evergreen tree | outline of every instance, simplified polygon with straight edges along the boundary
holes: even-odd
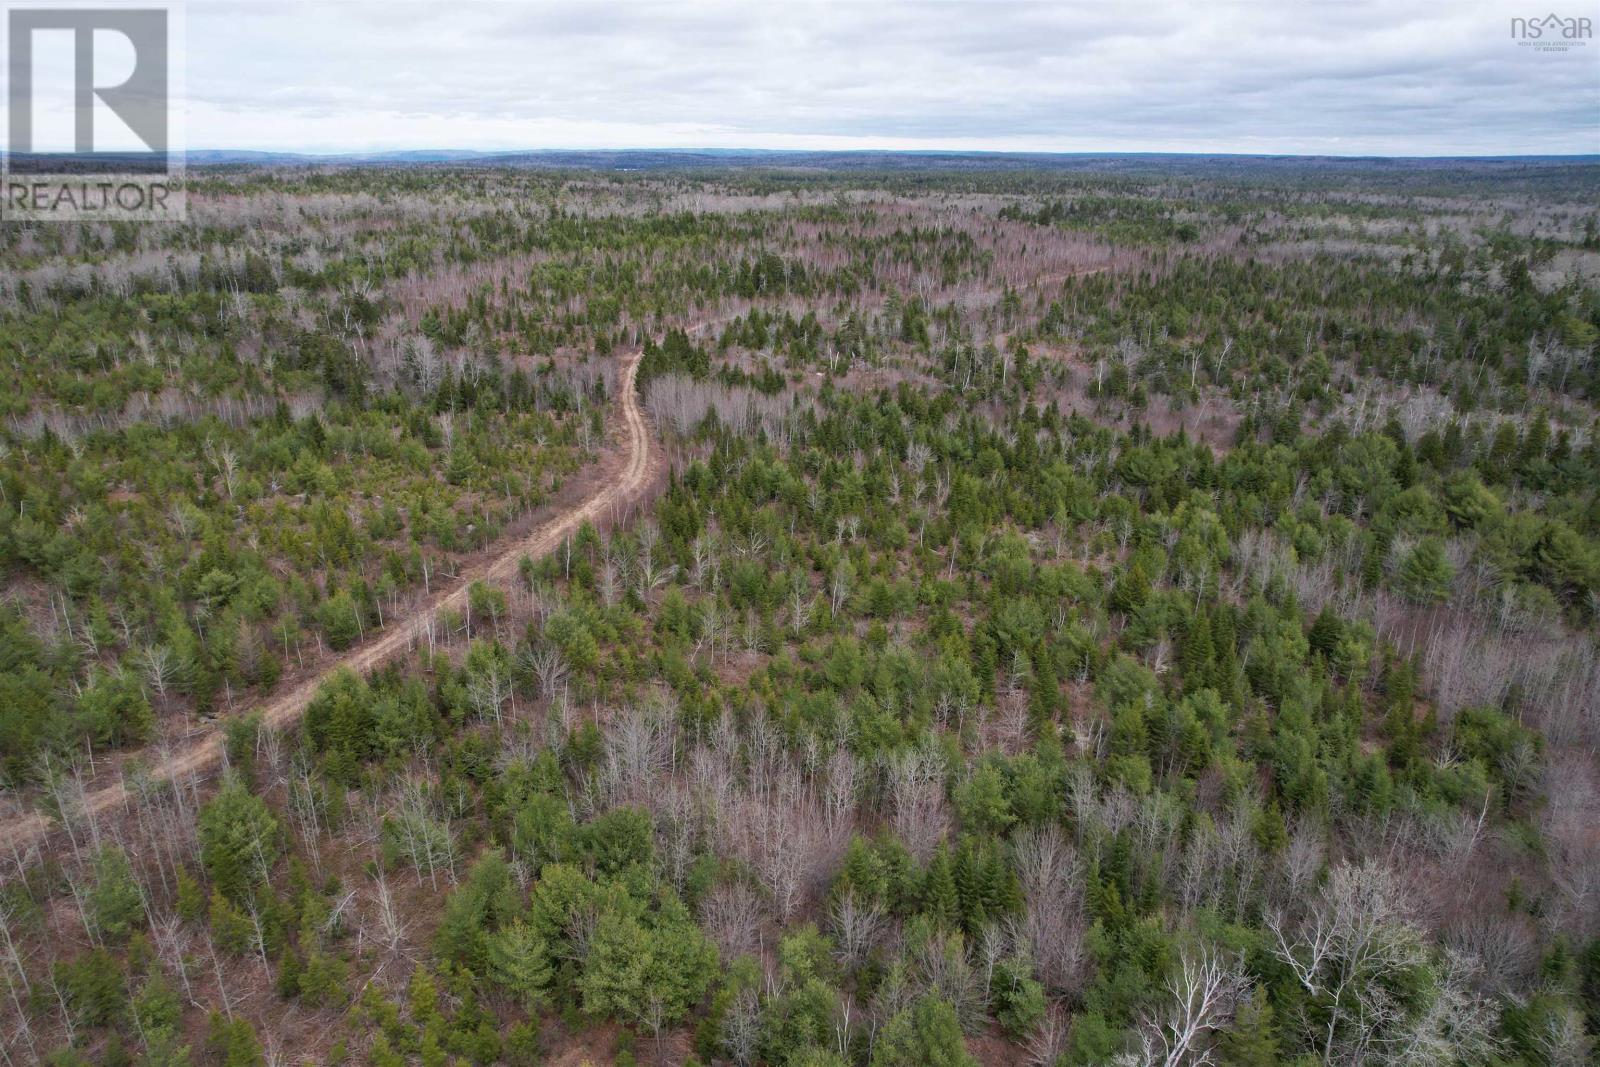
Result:
[[[200,810],[197,824],[201,861],[216,888],[231,900],[241,900],[265,879],[282,851],[282,833],[278,822],[262,800],[250,792],[236,776],[229,775],[217,795]]]
[[[87,895],[88,917],[101,936],[115,940],[125,938],[135,927],[143,924],[144,912],[143,898],[126,855],[120,847],[107,845],[101,848],[93,857],[94,881]]]
[[[1412,601],[1425,604],[1439,601],[1447,597],[1454,572],[1441,545],[1435,540],[1429,539],[1418,543],[1402,562],[1397,575],[1397,583],[1401,591]]]
[[[512,920],[520,909],[518,897],[510,869],[499,850],[489,850],[476,862],[465,880],[447,899],[442,919],[435,937],[435,949],[441,958],[464,967],[479,975],[485,975],[488,961],[490,935]]]
[[[646,921],[619,909],[607,910],[598,920],[579,984],[585,1010],[597,1015],[611,1016],[646,1025],[659,1032],[660,1026],[680,1020],[691,1005],[704,995],[717,969],[717,951],[680,907],[668,907]]]
[[[942,925],[954,925],[960,913],[960,898],[949,854],[944,844],[940,843],[936,848],[924,876],[921,898],[923,912]]]
[[[516,998],[531,1014],[546,1002],[553,973],[547,945],[539,934],[521,921],[516,921],[491,935],[488,941],[488,960],[490,976]]]
[[[1273,1013],[1270,1002],[1261,992],[1242,1000],[1232,1025],[1220,1038],[1219,1047],[1223,1067],[1273,1067],[1282,1062],[1274,1028]]]
[[[875,1042],[870,1067],[978,1067],[978,1061],[967,1052],[955,1010],[948,1002],[929,995],[890,1019]]]

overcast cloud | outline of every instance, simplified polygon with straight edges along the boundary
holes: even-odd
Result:
[[[327,151],[408,148],[501,149],[611,147],[1243,152],[1418,155],[1600,152],[1600,40],[1558,55],[1517,46],[1510,35],[1511,16],[1554,13],[1600,19],[1596,0],[1557,0],[1552,8],[1489,0],[1322,0],[1093,3],[537,3],[230,3],[190,0],[187,11],[188,142],[191,147]]]

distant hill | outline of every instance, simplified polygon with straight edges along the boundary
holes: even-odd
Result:
[[[962,175],[987,176],[1174,178],[1231,182],[1252,185],[1286,182],[1300,188],[1325,188],[1359,179],[1374,189],[1442,194],[1492,180],[1503,192],[1534,189],[1564,199],[1581,198],[1600,185],[1600,155],[1461,157],[1371,157],[1155,153],[1029,153],[618,149],[495,151],[424,149],[319,154],[235,149],[203,149],[187,152],[187,164],[198,171],[243,168],[499,168],[657,174],[765,174],[780,178],[824,181],[841,176],[961,179]],[[85,165],[68,157],[31,156],[11,160],[11,170],[32,173],[108,172],[101,159]]]
[[[241,164],[358,164],[377,165],[441,163],[612,170],[763,169],[845,171],[1042,169],[1087,172],[1142,172],[1171,169],[1243,172],[1291,168],[1426,169],[1455,166],[1517,167],[1600,163],[1600,155],[1501,156],[1495,157],[1363,157],[1161,153],[1039,153],[836,151],[823,152],[740,149],[675,150],[659,149],[618,149],[491,151],[418,149],[389,151],[318,154],[236,150],[200,150],[188,152],[188,163],[198,166]]]

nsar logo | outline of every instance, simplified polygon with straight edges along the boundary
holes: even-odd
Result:
[[[1512,39],[1520,46],[1527,47],[1540,51],[1553,51],[1562,52],[1585,45],[1593,36],[1593,20],[1588,17],[1565,17],[1552,13],[1542,17],[1515,17],[1510,20]]]

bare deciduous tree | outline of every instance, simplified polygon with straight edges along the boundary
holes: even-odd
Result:
[[[1082,942],[1087,928],[1082,905],[1084,874],[1073,850],[1055,826],[1019,833],[1012,850],[1023,893],[1024,909],[1014,931],[1014,939],[1027,946],[1042,984],[1055,993],[1075,993],[1080,983],[1086,953]]]
[[[552,699],[566,676],[568,670],[564,655],[559,647],[552,642],[542,641],[522,647],[519,653],[519,664],[537,678],[541,696],[547,700]]]
[[[432,340],[425,336],[418,336],[409,340],[408,347],[409,360],[418,385],[424,393],[432,393],[437,389],[443,378],[446,368],[445,362],[440,356]]]
[[[1389,869],[1370,859],[1359,864],[1342,862],[1334,868],[1320,892],[1309,901],[1298,921],[1280,912],[1269,913],[1266,922],[1277,958],[1291,971],[1306,993],[1323,1007],[1322,1021],[1302,1020],[1325,1062],[1358,1062],[1378,1047],[1401,1040],[1405,1011],[1387,981],[1426,962],[1426,953],[1399,881]]]
[[[760,998],[756,990],[747,988],[740,991],[728,1008],[722,1023],[722,1044],[730,1059],[741,1067],[749,1067],[755,1060],[762,1031]]]
[[[838,957],[843,965],[852,969],[860,965],[874,946],[885,919],[884,910],[878,904],[862,904],[851,891],[838,897],[830,911],[830,923],[836,939]]]
[[[391,953],[399,952],[411,923],[401,919],[399,906],[389,885],[380,865],[374,878],[373,899],[373,910],[377,928],[375,939]]]
[[[931,937],[916,947],[914,954],[914,968],[926,991],[946,1001],[954,1008],[962,1029],[969,1033],[977,1032],[983,1025],[988,1008],[981,974],[970,963],[964,938],[959,934]]]
[[[1027,1042],[1027,1063],[1032,1067],[1054,1067],[1069,1049],[1070,1024],[1069,1015],[1058,1005],[1052,1005],[1047,1010],[1037,1029]]]
[[[176,680],[177,668],[176,659],[169,648],[163,645],[150,645],[145,647],[140,656],[140,663],[146,682],[158,696],[164,698],[168,689]]]
[[[945,801],[942,763],[937,753],[927,750],[919,750],[898,757],[890,767],[890,792],[892,801],[894,830],[914,856],[924,862],[930,857],[938,843],[945,838],[949,825],[949,815]]]
[[[700,907],[700,925],[717,945],[724,959],[731,960],[758,952],[761,927],[764,917],[764,906],[758,894],[742,883],[723,883],[707,894]]]
[[[419,875],[426,873],[431,887],[437,890],[439,874],[444,873],[454,882],[455,840],[448,816],[435,818],[427,799],[417,782],[409,782],[402,790],[399,803],[391,821],[400,850]]]
[[[1556,891],[1557,922],[1578,937],[1593,936],[1600,927],[1600,850],[1593,846],[1592,828],[1600,817],[1600,790],[1592,761],[1575,753],[1551,761],[1545,775],[1546,805],[1539,823],[1549,860],[1550,877]]]
[[[1131,1061],[1142,1067],[1206,1067],[1217,1062],[1211,1036],[1231,1018],[1235,1005],[1248,986],[1235,963],[1203,949],[1197,957],[1184,953],[1178,971],[1167,982],[1162,1003],[1144,1016],[1138,1035],[1140,1044]]]

